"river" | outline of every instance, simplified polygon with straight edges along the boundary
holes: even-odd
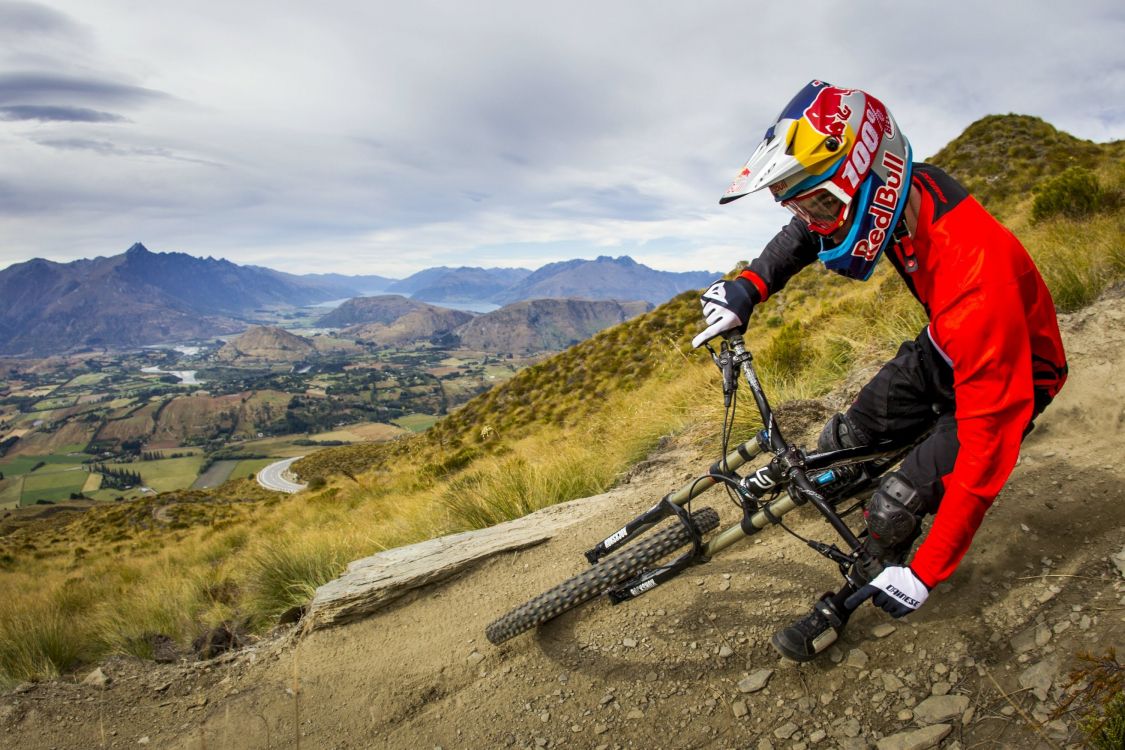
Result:
[[[173,375],[179,378],[181,384],[188,385],[197,385],[201,382],[196,377],[196,370],[174,371],[164,371],[157,366],[141,368],[141,372],[147,374],[168,374]]]

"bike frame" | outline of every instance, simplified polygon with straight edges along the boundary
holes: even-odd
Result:
[[[752,364],[752,354],[747,350],[742,336],[734,332],[726,337],[727,345],[715,359],[723,373],[725,397],[728,403],[737,386],[736,370],[740,371],[751,391],[765,427],[756,437],[738,446],[723,459],[711,466],[709,472],[665,497],[586,553],[591,564],[627,544],[660,521],[674,515],[690,530],[694,548],[667,565],[647,572],[609,595],[614,604],[633,598],[675,576],[691,565],[706,561],[715,554],[771,525],[778,524],[783,516],[797,507],[811,502],[845,542],[850,551],[846,553],[831,545],[810,541],[810,546],[839,564],[844,573],[856,562],[868,563],[868,555],[861,542],[818,488],[832,482],[834,468],[875,460],[903,449],[903,445],[887,441],[874,445],[823,452],[808,453],[785,440]],[[683,506],[719,482],[733,486],[739,494],[744,516],[740,522],[718,533],[706,544]],[[775,456],[771,462],[745,478],[735,473],[740,467],[767,452]],[[764,504],[757,502],[764,496],[778,493],[781,486],[789,491]],[[747,508],[747,501],[754,502],[754,513]]]

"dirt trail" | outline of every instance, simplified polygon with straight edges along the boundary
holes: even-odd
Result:
[[[767,638],[838,580],[831,566],[784,532],[766,533],[633,602],[614,608],[601,600],[496,648],[483,639],[484,625],[508,608],[583,568],[582,550],[712,461],[693,447],[672,447],[615,491],[615,509],[599,520],[577,524],[571,534],[527,551],[495,558],[459,578],[427,589],[358,624],[297,638],[290,633],[219,661],[164,667],[119,658],[102,665],[111,680],[106,688],[61,681],[21,688],[0,698],[0,745],[15,748],[421,748],[865,748],[945,712],[950,730],[940,747],[1063,747],[1077,741],[1075,716],[1048,721],[1076,651],[1125,645],[1125,585],[1109,557],[1125,546],[1125,379],[1125,289],[1064,320],[1071,380],[1027,441],[1013,478],[988,516],[965,563],[916,616],[895,622],[869,606],[857,613],[842,640],[818,662],[798,667],[777,659]],[[796,515],[795,530],[831,541],[826,525],[811,510]],[[787,417],[812,426],[827,416],[827,406],[806,406]],[[739,683],[761,670],[773,670],[765,689],[744,693]],[[709,502],[733,522],[733,507],[717,492]],[[890,624],[894,632],[877,638],[872,629]],[[1046,725],[1033,730],[1026,716]]]

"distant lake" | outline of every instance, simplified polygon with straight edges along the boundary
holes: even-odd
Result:
[[[176,376],[180,379],[181,384],[190,385],[197,385],[201,383],[196,377],[196,370],[184,371],[168,371],[164,370],[154,366],[142,368],[141,372],[147,374],[168,374]]]
[[[159,344],[155,345],[150,345],[142,347],[142,349],[149,350],[166,350],[170,349],[185,356],[194,356],[203,351],[204,347],[200,346],[182,345],[174,345]]]
[[[429,303],[440,307],[464,311],[480,313],[488,313],[500,309],[501,305],[485,302],[467,302],[451,302]]]
[[[322,308],[326,309],[331,308],[335,308],[352,298],[342,298],[340,299],[336,299],[309,305],[306,307],[315,308]]]
[[[444,308],[479,313],[487,313],[499,309],[502,306],[482,301],[459,301],[455,302],[447,301],[441,302],[427,302],[425,303]],[[323,308],[325,309],[338,307],[352,298],[345,298],[327,301],[307,306],[313,308]],[[395,295],[404,297],[406,295]]]

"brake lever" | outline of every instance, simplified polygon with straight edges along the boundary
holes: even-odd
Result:
[[[712,355],[715,362],[721,372],[723,385],[724,407],[729,407],[731,402],[732,397],[736,390],[738,383],[736,375],[733,357],[733,353],[724,340],[720,352],[717,356],[712,350]]]

